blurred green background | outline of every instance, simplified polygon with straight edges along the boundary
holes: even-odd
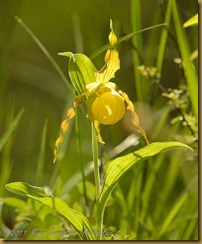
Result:
[[[30,36],[15,19],[16,14],[29,27],[45,47],[68,78],[67,59],[56,54],[60,52],[69,51],[74,53],[80,52],[90,56],[97,50],[108,43],[109,25],[109,18],[113,19],[116,36],[121,37],[134,31],[132,12],[137,10],[131,9],[131,3],[136,1],[124,0],[4,0],[0,0],[0,137],[7,130],[10,124],[23,107],[24,111],[16,129],[2,150],[0,156],[1,183],[0,188],[1,197],[8,195],[4,186],[7,182],[18,181],[24,181],[35,185],[39,159],[43,161],[42,180],[38,186],[48,185],[52,189],[56,189],[55,194],[61,195],[62,186],[75,172],[80,171],[80,158],[85,165],[92,160],[90,122],[85,117],[85,109],[79,110],[79,128],[81,139],[82,155],[78,156],[76,142],[75,121],[71,122],[71,127],[64,145],[61,150],[60,159],[56,164],[52,164],[54,143],[59,134],[60,124],[64,117],[64,113],[73,103],[73,97],[74,91],[69,89],[55,68]],[[128,186],[132,184],[138,186],[138,192],[140,199],[131,205],[131,211],[135,209],[135,217],[132,213],[132,218],[136,218],[146,233],[146,239],[149,235],[147,231],[154,223],[161,224],[161,214],[165,217],[167,212],[173,205],[179,194],[189,186],[194,183],[192,195],[194,203],[185,217],[190,216],[194,219],[193,230],[188,238],[197,239],[197,157],[195,152],[188,155],[178,152],[171,159],[172,155],[152,161],[145,166],[139,165],[122,180],[121,185],[124,197],[128,194]],[[136,106],[141,120],[141,125],[146,130],[150,141],[156,141],[177,140],[176,134],[181,141],[187,143],[184,138],[190,134],[188,130],[179,124],[171,125],[171,121],[177,114],[168,103],[168,99],[161,95],[162,91],[142,76],[142,82],[145,82],[145,89],[142,103],[138,103],[138,96],[135,85],[136,80],[134,74],[138,72],[135,66],[144,64],[151,67],[156,65],[159,44],[162,28],[158,28],[142,33],[142,46],[136,48],[139,50],[142,63],[134,64],[133,54],[134,46],[130,39],[116,46],[120,54],[121,68],[117,73],[114,80],[120,89],[127,92],[131,100],[137,102]],[[180,84],[184,84],[183,70],[172,60],[180,57],[173,21],[172,19],[161,73],[161,83],[166,88],[178,89]],[[161,0],[144,0],[135,2],[141,2],[141,10],[137,19],[141,29],[157,24],[164,23],[167,1]],[[106,144],[104,150],[106,154],[124,140],[133,130],[127,115],[121,122],[114,126],[102,126],[101,131]],[[188,0],[189,1],[178,0],[177,4],[180,17],[183,23],[198,12],[198,1]],[[115,216],[120,207],[118,193],[112,206],[106,214],[106,224],[113,225],[121,221],[124,215]],[[194,27],[186,29],[187,36],[191,51],[198,49],[198,29]],[[103,66],[104,52],[92,59],[98,70]],[[151,173],[154,178],[151,184],[150,197],[144,199],[147,181]],[[45,148],[41,156],[41,142],[46,120],[47,122],[47,132],[45,136]],[[69,196],[72,204],[80,197],[80,193],[76,190]],[[155,216],[151,215],[148,221],[144,226],[145,216],[147,211],[151,212],[155,207]],[[5,214],[3,218],[8,225],[13,226],[14,220]],[[135,149],[129,145],[124,154]],[[121,223],[119,227],[129,230],[125,223]],[[159,122],[163,115],[165,119],[159,128]],[[89,174],[89,180],[93,182],[93,175]],[[197,60],[194,60],[194,66],[198,68]],[[146,210],[141,216],[141,209]]]

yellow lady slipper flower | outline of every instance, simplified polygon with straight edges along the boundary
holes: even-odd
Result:
[[[129,99],[127,94],[119,90],[118,89],[115,83],[109,82],[115,76],[115,72],[120,68],[120,62],[119,55],[117,51],[114,47],[117,41],[117,38],[113,30],[112,21],[110,21],[110,30],[109,39],[110,47],[107,51],[105,55],[105,64],[101,70],[95,73],[95,77],[96,81],[92,81],[91,83],[87,84],[80,95],[75,98],[74,103],[74,107],[69,109],[67,112],[66,119],[62,122],[61,127],[61,134],[55,143],[54,158],[54,163],[56,160],[58,147],[63,140],[64,134],[67,131],[69,123],[69,119],[73,118],[75,115],[75,108],[81,104],[85,100],[87,107],[87,117],[93,122],[95,130],[97,135],[97,139],[100,143],[104,144],[104,143],[100,134],[100,124],[107,125],[111,125],[116,123],[122,119],[125,113],[126,109],[130,111],[132,115],[132,121],[133,125],[137,127],[138,131],[145,139],[148,145],[149,143],[146,134],[143,129],[139,125],[139,117],[135,111],[133,103]]]

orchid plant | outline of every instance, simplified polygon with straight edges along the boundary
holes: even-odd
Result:
[[[111,125],[116,123],[122,119],[125,113],[126,109],[130,111],[132,116],[132,122],[135,127],[137,127],[138,131],[145,139],[147,144],[149,144],[146,134],[139,124],[139,118],[136,112],[133,104],[126,93],[118,89],[116,84],[109,81],[116,76],[115,75],[116,71],[120,69],[120,62],[119,55],[117,51],[114,47],[117,41],[117,38],[113,30],[113,25],[111,20],[110,23],[110,28],[109,41],[110,47],[107,51],[105,55],[105,64],[100,71],[96,71],[95,67],[87,57],[84,58],[88,60],[86,68],[90,73],[91,71],[90,77],[86,78],[85,74],[82,74],[82,70],[78,68],[78,63],[77,59],[81,54],[73,55],[71,52],[59,53],[59,55],[70,57],[72,60],[71,64],[70,69],[74,70],[72,75],[70,70],[70,77],[73,84],[76,90],[79,95],[74,99],[74,107],[69,109],[66,114],[66,118],[61,124],[61,133],[55,143],[54,158],[55,163],[57,156],[57,151],[61,142],[63,141],[64,135],[68,128],[69,124],[69,120],[75,116],[75,108],[85,101],[87,106],[87,116],[93,123],[96,133],[97,141],[102,144],[104,144],[103,140],[100,133],[100,124],[107,125]],[[76,71],[79,74],[75,74]]]
[[[171,149],[182,147],[187,149],[191,148],[181,142],[154,142],[149,144],[145,131],[140,125],[139,118],[136,112],[133,104],[126,93],[118,89],[116,84],[110,81],[114,77],[117,70],[120,69],[120,62],[119,55],[115,47],[117,42],[117,38],[113,30],[113,25],[111,20],[110,22],[109,47],[106,52],[105,57],[105,64],[101,70],[97,71],[91,60],[83,54],[78,53],[74,54],[70,52],[58,53],[60,55],[69,57],[69,74],[72,83],[77,93],[75,98],[73,107],[68,109],[66,114],[66,118],[61,124],[61,133],[55,143],[54,154],[54,162],[56,161],[58,149],[64,138],[64,135],[68,129],[69,125],[69,120],[75,116],[76,112],[76,108],[84,102],[86,103],[87,113],[87,118],[92,122],[92,149],[94,165],[95,189],[95,202],[93,210],[93,220],[86,217],[82,212],[76,211],[72,208],[61,197],[56,197],[45,188],[34,186],[24,182],[13,182],[6,185],[7,190],[12,192],[39,202],[55,211],[72,225],[78,234],[77,237],[84,240],[100,240],[105,239],[103,232],[104,213],[108,200],[121,177],[133,166],[137,163],[162,152]],[[147,145],[136,151],[117,158],[109,162],[102,185],[100,185],[100,180],[98,158],[98,143],[104,144],[100,131],[100,124],[107,125],[113,125],[122,119],[127,109],[131,112],[132,124],[136,127],[138,132],[145,140]]]

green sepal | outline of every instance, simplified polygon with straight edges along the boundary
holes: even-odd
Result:
[[[96,81],[95,74],[97,71],[94,65],[90,59],[85,55],[80,53],[74,54],[70,52],[66,52],[62,53],[59,53],[59,55],[64,56],[66,56],[70,58],[69,63],[68,70],[69,68],[69,75],[72,83],[74,87],[78,94],[82,94],[83,91],[87,84],[91,83]]]

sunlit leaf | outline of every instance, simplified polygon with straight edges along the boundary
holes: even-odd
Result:
[[[189,19],[189,20],[185,22],[183,26],[184,28],[195,25],[198,25],[198,14],[195,15]]]
[[[6,197],[8,198],[4,198],[2,199],[3,203],[8,205],[12,207],[18,208],[19,209],[26,209],[27,203],[24,201],[20,199],[12,197]]]
[[[47,197],[48,195],[45,191],[45,189],[41,187],[39,187],[33,186],[27,183],[21,182],[14,182],[10,183],[5,186],[7,190],[16,194],[24,196],[31,195],[32,195],[36,197]]]
[[[64,56],[66,56],[70,58],[69,61],[69,75],[72,83],[78,94],[81,94],[86,85],[88,84],[96,81],[95,74],[97,71],[95,67],[91,61],[86,55],[78,53],[76,54],[74,54],[70,52],[65,52],[63,53],[59,53],[59,55]]]
[[[93,229],[92,227],[86,218],[83,214],[75,211],[66,204],[62,199],[50,196],[46,191],[44,188],[33,186],[29,184],[22,182],[14,182],[6,185],[6,189],[14,193],[31,198],[38,201],[47,206],[53,209],[61,216],[70,222],[74,227],[78,233],[78,234],[82,239],[84,235],[88,237],[89,239],[93,239]]]
[[[176,142],[156,142],[150,144],[143,148],[139,150],[121,157],[117,158],[110,163],[108,167],[106,172],[106,176],[101,194],[100,195],[97,206],[99,210],[99,212],[101,216],[103,215],[105,206],[113,190],[122,176],[127,172],[127,170],[137,163],[142,161],[148,158],[156,155],[165,151],[166,151],[177,148],[181,148],[192,149],[188,146],[182,143]]]

